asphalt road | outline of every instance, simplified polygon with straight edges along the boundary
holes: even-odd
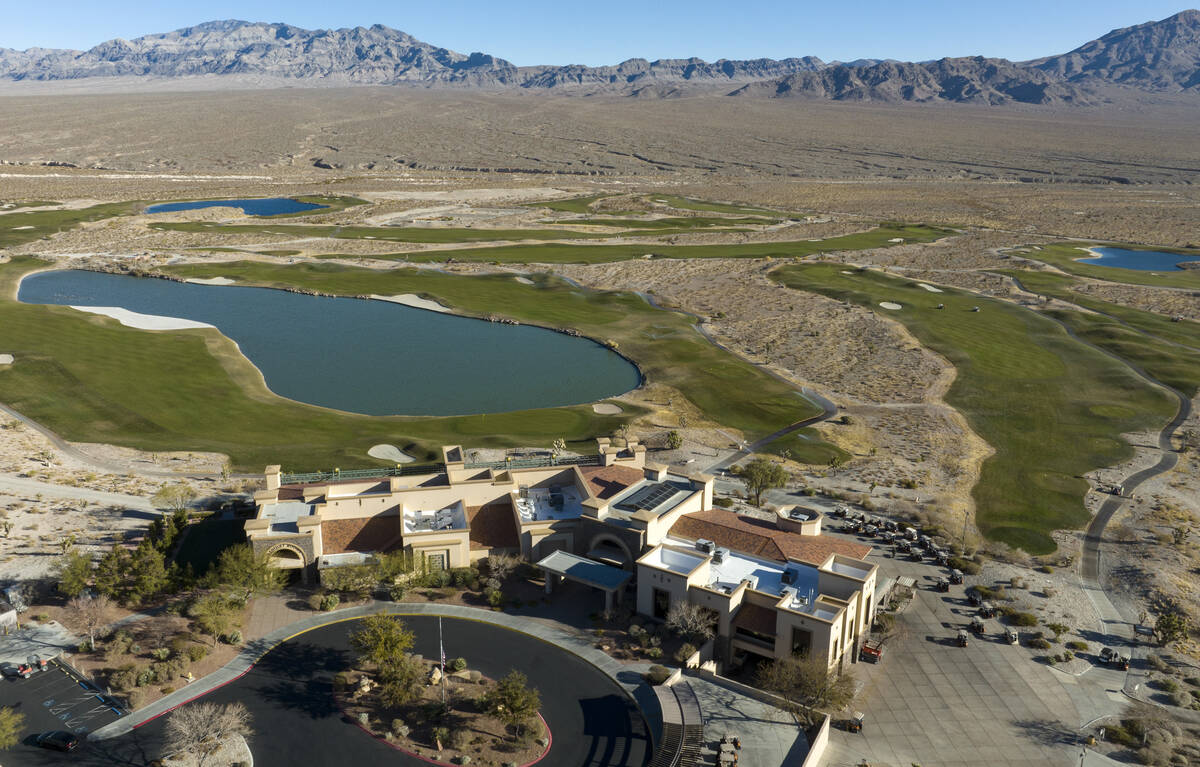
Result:
[[[395,764],[428,767],[428,763],[397,751],[344,720],[332,697],[331,676],[348,667],[353,656],[347,640],[355,622],[344,622],[315,629],[277,647],[243,677],[203,698],[221,704],[240,700],[252,711],[255,734],[250,740],[256,767]],[[638,709],[609,678],[576,656],[522,634],[486,624],[456,619],[444,619],[446,657],[465,657],[469,665],[495,679],[515,668],[523,671],[542,697],[542,714],[553,734],[553,747],[538,767],[644,767],[652,752],[647,729]],[[159,755],[164,718],[150,722],[122,738],[86,744],[70,761],[76,765],[146,765]],[[418,616],[403,619],[418,634],[415,651],[430,659],[438,656],[437,618]],[[9,752],[2,757],[5,767],[59,763],[52,755]]]

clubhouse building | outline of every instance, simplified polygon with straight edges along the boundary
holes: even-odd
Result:
[[[640,614],[661,619],[679,602],[690,602],[711,610],[717,618],[716,658],[727,661],[745,652],[773,659],[800,652],[817,653],[838,666],[851,656],[872,622],[877,567],[865,560],[871,547],[821,535],[821,513],[797,508],[776,512],[773,521],[746,517],[713,506],[713,477],[699,473],[675,473],[663,465],[647,462],[645,448],[633,440],[619,447],[601,438],[596,455],[569,459],[546,457],[488,462],[470,461],[461,446],[443,447],[441,465],[285,476],[277,465],[266,469],[266,490],[255,493],[256,516],[246,523],[246,537],[257,552],[267,552],[276,566],[295,571],[307,582],[328,568],[363,562],[377,552],[405,551],[432,568],[460,568],[492,554],[511,553],[538,565],[545,573],[548,592],[563,577],[604,590],[608,607],[629,591]]]

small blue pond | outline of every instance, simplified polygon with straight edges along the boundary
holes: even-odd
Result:
[[[640,372],[624,357],[593,341],[531,326],[514,326],[419,309],[385,301],[315,296],[262,288],[202,285],[85,271],[51,271],[27,276],[20,284],[18,299],[27,304],[117,307],[144,314],[182,318],[211,324],[236,343],[244,355],[261,371],[268,387],[279,395],[302,402],[368,415],[465,415],[563,406],[592,402],[626,392],[640,385]]]
[[[237,207],[250,216],[270,216],[297,213],[325,208],[329,206],[298,201],[290,198],[259,198],[252,199],[208,200],[158,204],[148,207],[145,212],[151,214],[181,211],[214,207]]]
[[[1091,249],[1098,257],[1077,259],[1081,263],[1141,271],[1176,271],[1181,270],[1177,263],[1188,261],[1200,261],[1200,256],[1156,251],[1132,250],[1108,247],[1096,247]]]

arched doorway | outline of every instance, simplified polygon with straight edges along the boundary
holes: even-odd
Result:
[[[633,570],[634,557],[627,544],[619,538],[610,534],[598,534],[591,539],[588,550],[587,557],[600,562],[629,570]]]
[[[271,547],[266,552],[270,562],[273,567],[286,571],[289,577],[289,582],[298,582],[307,583],[307,567],[308,563],[302,550],[294,544],[281,543]]]

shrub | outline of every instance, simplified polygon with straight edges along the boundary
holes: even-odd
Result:
[[[128,664],[109,673],[109,685],[113,688],[120,691],[125,691],[134,688],[137,684],[137,678],[140,670],[135,664]]]
[[[1087,642],[1076,640],[1066,642],[1066,647],[1072,651],[1081,652],[1085,652],[1089,650],[1089,646]]]
[[[150,656],[158,661],[165,661],[170,655],[170,649],[163,647],[161,648],[157,648],[151,651]]]
[[[307,600],[307,604],[310,609],[314,611],[320,610],[324,594],[319,592],[315,592],[309,596]]]
[[[1057,593],[1056,589],[1049,587],[1044,587],[1042,591],[1044,597],[1048,599],[1054,597]]]
[[[1147,657],[1148,663],[1153,669],[1162,673],[1168,673],[1172,670],[1170,666],[1163,656],[1159,655],[1151,655]]]
[[[730,508],[734,506],[734,502],[733,499],[726,497],[718,497],[713,499],[713,505],[722,508]]]
[[[398,738],[404,738],[408,736],[411,731],[410,729],[403,720],[399,718],[396,718],[392,720],[390,731],[392,734]]]
[[[319,606],[322,611],[331,611],[337,608],[340,603],[340,597],[336,594],[330,593],[322,596]]]
[[[472,737],[470,731],[466,729],[461,728],[453,730],[450,734],[448,746],[456,750],[464,750],[470,746]]]
[[[653,659],[658,659],[663,656],[663,652],[661,647],[650,647],[645,649],[645,653],[648,658]]]
[[[164,695],[168,695],[173,692],[174,692],[175,688],[171,686],[165,686],[160,688],[160,692]]]
[[[187,648],[186,655],[191,662],[198,662],[206,656],[208,649],[205,645],[193,644]]]
[[[1030,627],[1037,626],[1039,622],[1037,616],[1031,613],[1019,611],[1014,608],[1007,608],[1001,611],[1003,611],[1009,623],[1014,626],[1023,627]]]
[[[1046,624],[1047,628],[1054,632],[1055,636],[1055,641],[1058,641],[1062,634],[1069,632],[1070,628],[1064,624],[1055,622],[1057,623],[1050,623]]]
[[[678,649],[674,655],[674,658],[681,666],[685,664],[689,658],[697,652],[697,648],[690,643],[686,643]]]
[[[949,567],[953,569],[957,569],[968,575],[977,575],[981,570],[981,565],[971,560],[965,559],[961,557],[951,557],[948,561]]]
[[[134,689],[129,691],[126,695],[127,702],[130,710],[135,710],[142,707],[145,703],[146,693],[142,690],[138,689]]]
[[[1174,679],[1161,678],[1153,681],[1151,684],[1155,688],[1168,693],[1176,693],[1179,689],[1179,685]]]
[[[1200,677],[1190,676],[1183,679],[1186,683],[1193,686],[1200,687]]]
[[[1124,727],[1118,724],[1110,724],[1105,726],[1105,739],[1116,744],[1129,747],[1140,745],[1139,739],[1132,734]]]
[[[235,629],[226,635],[225,640],[229,645],[237,645],[242,643],[243,639],[241,632]]]
[[[1049,565],[1042,565],[1036,568],[1037,571],[1047,574],[1052,574],[1054,571],[1053,567]]]
[[[661,685],[670,677],[672,672],[666,667],[659,665],[652,665],[644,676],[645,680],[652,685]]]
[[[459,657],[454,659],[452,663],[452,667],[453,671],[458,672],[466,670],[468,664],[464,657]]]
[[[1042,650],[1049,650],[1052,646],[1050,642],[1044,638],[1040,637],[1036,637],[1028,641],[1028,646],[1033,649]]]
[[[1185,708],[1190,706],[1192,701],[1192,696],[1185,692],[1179,691],[1171,693],[1170,698],[1171,703],[1176,706]]]
[[[431,734],[435,741],[444,745],[448,743],[450,731],[447,727],[440,726],[432,728]]]
[[[502,591],[498,590],[493,590],[487,593],[487,602],[493,607],[499,607],[503,604],[504,598]]]
[[[1065,650],[1060,656],[1063,662],[1068,662],[1074,659],[1074,653],[1070,650]]]

